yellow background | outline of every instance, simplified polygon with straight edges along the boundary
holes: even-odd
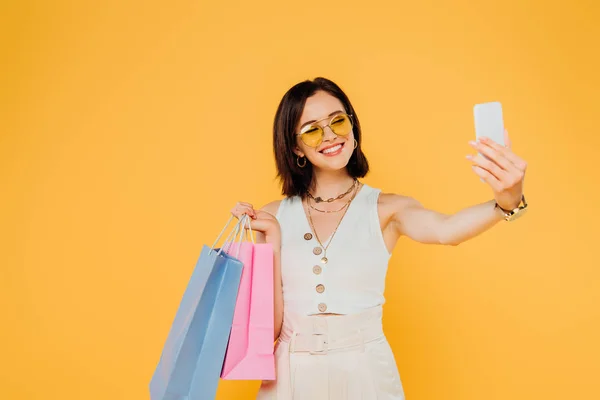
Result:
[[[384,325],[398,362],[408,400],[600,399],[600,263],[598,255],[599,151],[598,117],[600,18],[597,2],[517,1],[493,2],[447,1],[328,1],[280,2],[131,1],[77,2],[59,0],[50,2],[16,1],[3,5],[0,14],[1,65],[0,142],[0,282],[1,326],[0,399],[148,399],[147,388],[179,301],[203,244],[212,242],[236,200],[250,201],[258,206],[279,197],[272,153],[271,126],[276,107],[284,92],[298,81],[322,75],[337,81],[352,99],[363,123],[365,150],[373,169],[366,182],[385,191],[412,195],[429,207],[448,213],[489,199],[492,193],[472,172],[464,156],[472,151],[466,142],[474,136],[472,106],[478,102],[501,100],[515,151],[530,163],[525,188],[532,210],[515,224],[503,224],[459,247],[425,246],[403,239],[395,251],[388,274]],[[221,382],[217,399],[251,399],[258,388],[258,382]]]

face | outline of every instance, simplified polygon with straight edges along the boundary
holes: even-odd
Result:
[[[328,124],[332,123],[333,129],[339,132],[343,132],[345,130],[337,128],[345,123],[341,114],[347,113],[339,99],[325,92],[319,91],[307,99],[296,133],[299,133],[309,125],[315,123],[321,127],[324,133],[321,143],[314,147],[308,145],[303,141],[301,136],[297,136],[297,143],[295,151],[296,155],[300,157],[306,157],[311,164],[317,169],[328,170],[339,170],[345,168],[349,161],[354,151],[354,136],[352,130],[346,135],[336,135]]]

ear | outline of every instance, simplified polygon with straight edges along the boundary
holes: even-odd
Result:
[[[305,156],[304,154],[298,146],[296,146],[293,151],[297,156],[301,158]]]

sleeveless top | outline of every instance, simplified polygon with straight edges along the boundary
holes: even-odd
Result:
[[[323,253],[316,249],[321,247],[315,237],[299,196],[289,197],[282,200],[276,215],[281,227],[281,264],[284,310],[305,315],[310,315],[322,313],[351,314],[360,312],[366,309],[383,305],[385,281],[390,255],[384,241],[379,219],[377,206],[380,190],[363,184],[345,214],[331,243],[327,249],[327,264],[322,263]],[[320,238],[325,247],[330,239]]]

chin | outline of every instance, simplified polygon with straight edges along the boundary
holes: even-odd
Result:
[[[335,160],[319,160],[319,163],[314,165],[316,168],[325,171],[338,171],[346,168],[350,160],[348,156],[348,158],[339,159]]]

